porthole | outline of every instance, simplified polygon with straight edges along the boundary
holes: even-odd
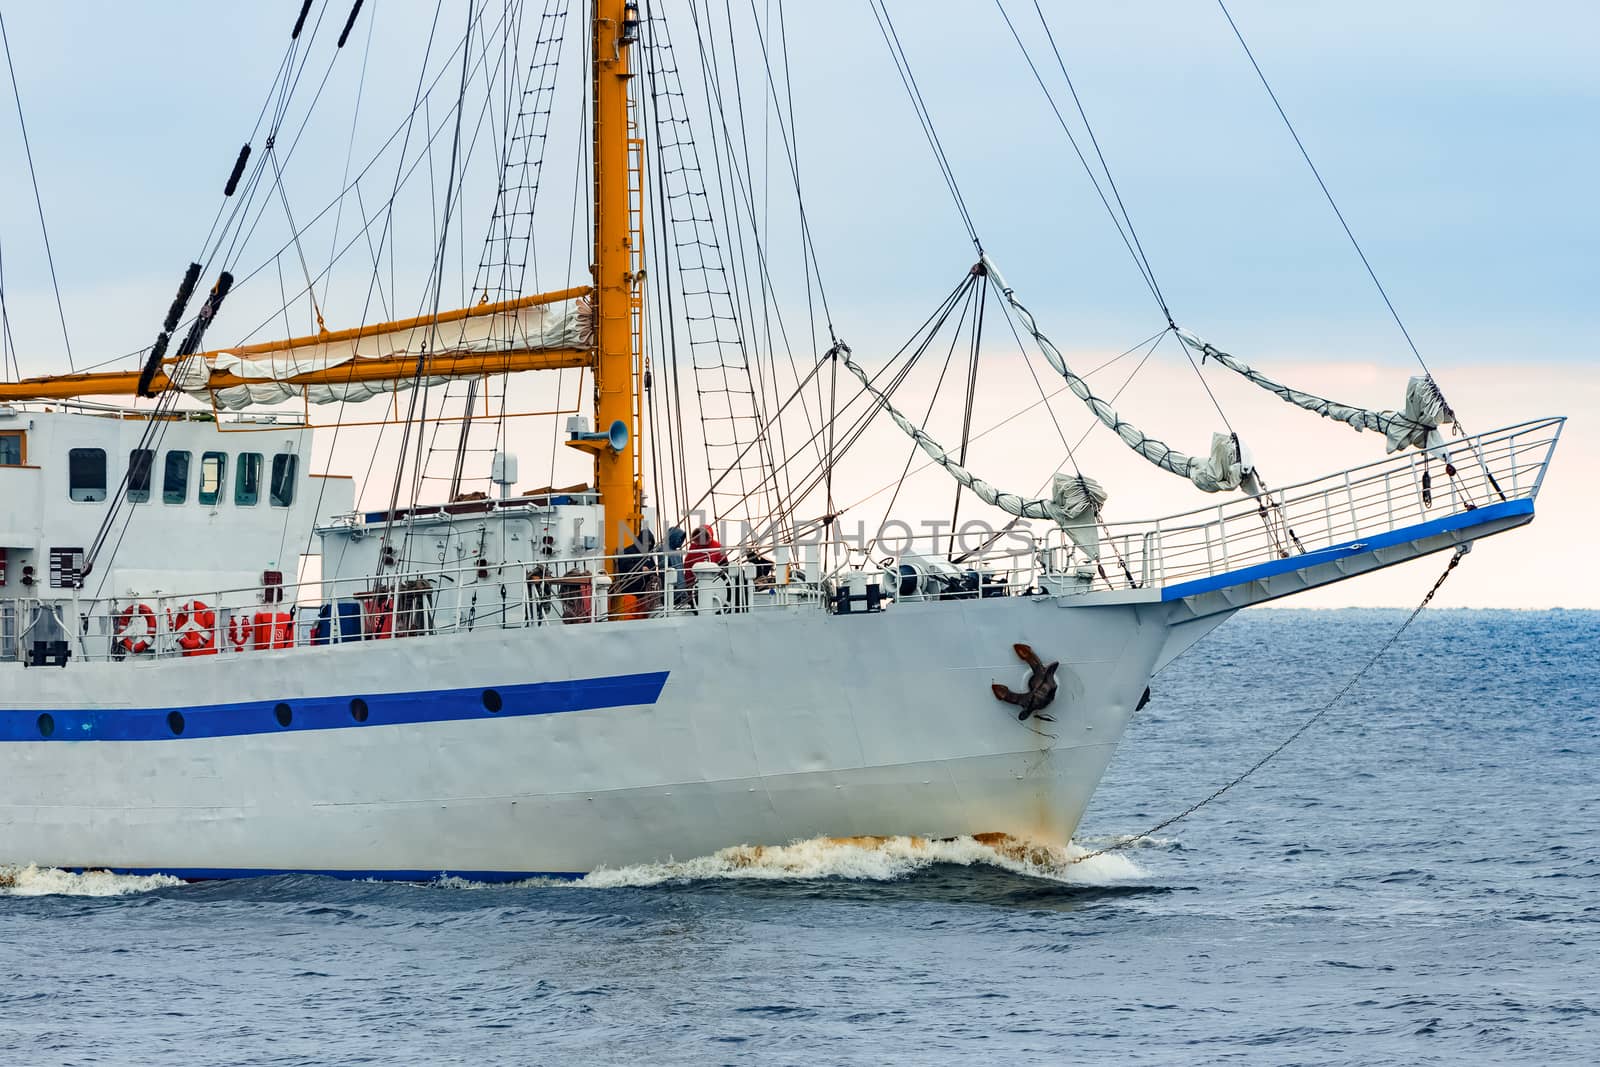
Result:
[[[52,736],[55,728],[55,724],[52,716],[46,712],[38,716],[37,723],[38,731],[41,737],[48,738]]]
[[[482,703],[486,710],[492,713],[497,713],[502,709],[503,705],[502,697],[497,690],[491,689],[485,689],[482,695]]]
[[[177,735],[182,735],[185,728],[185,719],[181,712],[174,710],[167,715],[167,723],[172,734]]]
[[[369,709],[367,704],[362,698],[355,698],[350,701],[350,712],[354,720],[359,723],[363,723],[367,721],[369,716]]]
[[[274,713],[276,720],[280,726],[286,728],[291,725],[293,716],[292,711],[289,705],[285,703],[279,703],[275,706]]]

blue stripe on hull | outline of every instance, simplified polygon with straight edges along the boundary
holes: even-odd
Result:
[[[458,878],[466,881],[496,884],[514,883],[532,879],[575,880],[585,876],[580,872],[548,872],[417,870],[318,870],[231,868],[97,868],[70,867],[64,869],[77,873],[105,870],[118,875],[143,876],[164,875],[192,882],[297,875],[307,875],[354,881],[368,880],[429,883],[446,878]]]
[[[163,741],[227,737],[312,730],[359,729],[383,725],[414,724],[538,715],[656,704],[669,674],[664,671],[566,681],[399,693],[359,694],[154,709],[98,709],[0,710],[0,741]],[[364,705],[365,719],[355,718]]]
[[[1534,502],[1530,499],[1515,499],[1494,504],[1315,551],[1170,586],[1162,589],[1162,601],[1170,601],[1247,583],[1380,549],[1419,540],[1442,533],[1464,530],[1506,517],[1534,514]]]

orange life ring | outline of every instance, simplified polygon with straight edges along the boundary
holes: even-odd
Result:
[[[128,605],[116,618],[115,629],[117,647],[130,654],[141,654],[149,651],[158,630],[157,615],[148,605],[141,603]],[[141,624],[142,634],[132,632],[136,618]]]
[[[174,632],[181,633],[192,629],[207,630],[214,629],[216,622],[215,612],[203,601],[193,600],[182,605],[175,616],[169,610],[168,615],[169,627]]]
[[[168,611],[169,629],[177,635],[177,642],[181,654],[186,657],[216,654],[215,613],[204,601],[194,600],[182,605],[175,615]]]
[[[229,641],[234,651],[240,652],[249,648],[254,635],[254,630],[252,622],[249,617],[238,613],[230,618],[228,628],[228,635]]]
[[[216,654],[215,639],[214,632],[207,630],[188,630],[180,634],[176,640],[183,656],[188,657]]]

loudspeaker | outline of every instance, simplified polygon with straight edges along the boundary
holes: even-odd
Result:
[[[620,453],[628,447],[630,436],[626,423],[621,420],[614,420],[609,429],[608,436],[609,444],[613,451]]]

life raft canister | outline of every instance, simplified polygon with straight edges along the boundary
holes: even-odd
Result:
[[[157,615],[146,603],[129,604],[116,618],[115,629],[117,647],[130,654],[141,654],[150,650],[158,628]]]
[[[194,600],[182,605],[175,615],[168,611],[169,628],[177,635],[177,641],[181,654],[186,657],[210,655],[216,654],[216,614],[204,601]]]
[[[257,650],[289,648],[293,646],[293,616],[287,612],[262,611],[254,614],[254,645]]]

